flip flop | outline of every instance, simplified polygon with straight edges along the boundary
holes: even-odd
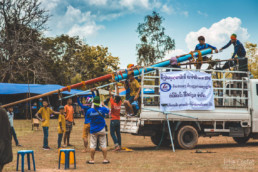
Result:
[[[109,164],[111,162],[107,160],[108,161],[104,161],[101,163],[105,164]]]
[[[87,164],[94,164],[94,161],[86,161]]]

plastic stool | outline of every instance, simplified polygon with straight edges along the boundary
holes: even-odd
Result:
[[[59,160],[58,170],[59,168],[60,170],[60,165],[61,153],[64,152],[65,154],[65,169],[69,169],[70,159],[70,152],[73,152],[74,154],[74,167],[76,170],[76,162],[75,149],[60,149]]]
[[[32,156],[34,171],[36,171],[35,161],[34,158],[34,154],[33,150],[20,150],[22,151],[18,151],[17,154],[17,162],[16,171],[18,171],[19,163],[19,155],[21,155],[21,168],[22,172],[24,172],[24,157],[27,153],[28,170],[30,170],[30,153]]]

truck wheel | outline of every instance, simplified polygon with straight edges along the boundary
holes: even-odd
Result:
[[[152,143],[158,146],[160,142],[162,135],[162,131],[158,131],[160,132],[156,132],[156,134],[152,136],[151,135],[151,139]],[[160,146],[165,147],[169,147],[171,145],[171,141],[169,139],[165,139],[167,138],[167,133],[164,133],[163,141],[162,142]]]
[[[178,132],[177,137],[177,142],[179,146],[183,149],[192,149],[197,145],[198,141],[198,134],[197,130],[193,127],[189,125],[188,125],[181,127]]]
[[[233,137],[233,140],[239,144],[244,144],[251,138],[249,137]]]

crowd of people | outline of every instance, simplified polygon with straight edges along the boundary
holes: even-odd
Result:
[[[82,97],[77,96],[77,102],[83,111],[85,120],[82,130],[82,138],[84,146],[83,153],[90,152],[90,160],[86,162],[89,164],[94,164],[94,157],[96,149],[100,148],[103,153],[103,163],[105,164],[110,163],[107,157],[107,127],[105,119],[107,116],[111,116],[110,123],[110,134],[113,140],[114,144],[114,151],[118,151],[121,150],[120,116],[121,107],[123,103],[124,104],[127,116],[131,117],[136,115],[139,109],[140,91],[140,85],[138,81],[140,79],[134,77],[133,71],[129,71],[127,80],[123,82],[124,86],[127,91],[127,95],[124,101],[122,103],[122,99],[119,95],[119,91],[118,84],[115,84],[115,88],[116,92],[113,95],[111,87],[109,90],[109,98],[101,102],[99,92],[96,88],[91,89],[92,94],[85,98],[82,104]],[[43,131],[43,149],[46,150],[52,149],[49,146],[48,141],[50,121],[51,115],[58,115],[58,120],[57,129],[58,135],[57,144],[57,148],[63,148],[72,146],[70,143],[70,137],[72,130],[74,124],[75,126],[74,117],[74,109],[72,105],[73,101],[72,98],[68,98],[65,106],[59,106],[59,112],[55,111],[50,108],[48,101],[40,99],[40,101],[42,104],[38,111],[35,112],[35,116],[41,123]],[[16,146],[21,146],[17,138],[13,124],[14,113],[12,107],[7,107],[7,113],[10,125],[11,135],[13,136]],[[107,106],[110,101],[110,108]]]
[[[124,101],[122,103],[122,99],[119,95],[118,85],[116,84],[116,92],[113,96],[111,88],[109,91],[109,98],[101,102],[99,93],[97,89],[91,89],[92,95],[85,98],[87,99],[82,104],[81,97],[77,97],[77,102],[78,104],[84,112],[84,118],[85,118],[83,127],[82,136],[84,146],[83,153],[90,152],[90,160],[86,162],[89,164],[94,164],[94,158],[95,152],[100,146],[103,153],[103,164],[111,163],[107,158],[107,134],[106,136],[107,128],[105,118],[109,115],[111,116],[110,125],[110,134],[113,140],[115,146],[114,151],[120,151],[122,145],[120,129],[120,117],[121,105],[124,104],[126,113],[128,117],[137,115],[141,105],[140,102],[141,87],[139,83],[139,78],[135,78],[133,71],[128,71],[128,79],[121,81],[123,83],[126,90],[126,96]],[[50,118],[52,114],[58,115],[58,135],[57,148],[73,146],[70,143],[70,137],[72,130],[74,124],[75,126],[74,117],[74,109],[72,105],[73,101],[72,98],[68,98],[66,106],[59,106],[59,112],[53,111],[49,106],[48,101],[40,99],[39,104],[40,109],[36,112],[35,117],[41,121],[41,125],[43,129],[43,150],[49,150],[50,148],[48,144],[48,137],[50,122]],[[236,34],[232,34],[230,42],[219,50],[221,51],[233,44],[234,46],[234,52],[232,58],[233,60],[237,54],[239,60],[240,59],[245,58],[246,52],[242,43],[238,40]],[[10,127],[10,136],[7,137],[13,137],[15,142],[16,146],[21,146],[18,140],[13,123],[14,113],[12,107],[7,107],[7,118],[4,118],[1,114],[0,120],[4,120],[9,119],[9,126],[0,126],[1,130],[6,130],[6,128]],[[197,38],[200,44],[196,45],[195,51],[211,48],[217,52],[218,52],[217,48],[209,44],[205,43],[205,38],[201,36]],[[178,68],[177,57],[172,57],[170,61],[171,67]],[[225,69],[231,65],[226,63],[222,69]],[[127,68],[133,68],[132,63]],[[0,109],[0,113],[4,113],[3,109]],[[198,68],[202,67],[200,63],[197,67]],[[0,164],[0,170],[4,166]],[[208,60],[207,56],[202,59]],[[110,101],[110,108],[107,106]],[[63,147],[61,144],[63,139]],[[35,104],[35,110],[36,108],[37,104]]]

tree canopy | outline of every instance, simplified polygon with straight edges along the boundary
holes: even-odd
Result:
[[[107,47],[99,46],[92,46],[88,45],[79,39],[79,37],[71,37],[67,35],[61,35],[53,38],[45,37],[41,34],[47,29],[46,24],[50,16],[47,11],[41,8],[39,0],[1,0],[0,5],[0,82],[19,83],[35,83],[39,84],[48,83],[66,85],[80,81],[94,78],[111,72],[118,69],[119,59],[118,57],[113,57]]]
[[[154,63],[162,59],[167,51],[172,50],[175,48],[175,41],[169,36],[165,34],[165,29],[162,25],[163,20],[164,20],[157,12],[153,11],[152,15],[148,15],[144,18],[144,22],[138,24],[137,31],[139,35],[140,41],[140,43],[136,45],[137,53],[137,62],[140,66],[142,64],[146,65]]]

